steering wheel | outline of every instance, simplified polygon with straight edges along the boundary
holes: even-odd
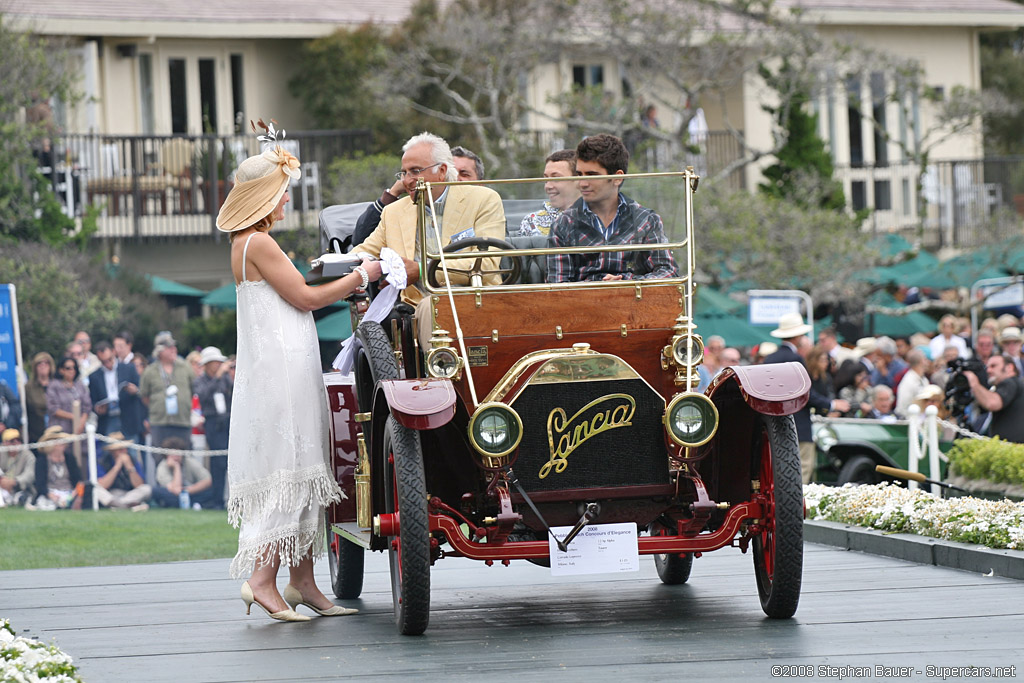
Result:
[[[452,267],[452,263],[463,264],[470,259],[457,259],[447,263],[447,270],[449,274],[457,274],[465,276],[470,282],[474,274],[483,277],[490,275],[499,274],[502,278],[500,284],[505,285],[519,283],[522,270],[522,262],[520,256],[512,257],[510,267],[504,269],[500,267],[496,270],[483,270],[484,255],[472,261],[472,265],[468,269]],[[483,237],[471,237],[450,244],[443,248],[443,253],[451,253],[458,252],[471,247],[476,247],[482,254],[492,247],[499,250],[511,250],[516,248],[510,243],[502,239]],[[439,259],[431,259],[428,263],[426,278],[431,287],[439,289],[442,285],[438,282],[437,275],[441,265]]]

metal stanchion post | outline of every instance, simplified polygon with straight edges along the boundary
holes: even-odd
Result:
[[[907,408],[908,420],[908,471],[916,473],[919,471],[919,462],[921,455],[921,444],[919,434],[919,417],[921,410],[920,406],[916,404],[912,404]],[[907,484],[910,490],[918,488],[918,482],[911,480]]]
[[[95,435],[96,437],[96,426],[91,423],[86,423],[88,466],[89,480],[93,487],[92,498],[92,510],[97,511],[99,506],[95,489],[98,484],[96,450]]]

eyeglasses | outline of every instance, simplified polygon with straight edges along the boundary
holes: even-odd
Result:
[[[439,162],[424,168],[414,168],[407,171],[403,170],[395,173],[395,178],[398,180],[402,180],[408,175],[415,177],[418,177],[427,171],[438,166],[444,162]]]

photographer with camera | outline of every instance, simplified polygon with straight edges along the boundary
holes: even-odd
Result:
[[[1008,356],[996,355],[988,359],[986,366],[989,381],[994,382],[993,389],[986,388],[972,370],[963,370],[963,375],[967,380],[972,395],[976,403],[984,410],[991,412],[992,416],[989,432],[990,436],[998,436],[1004,440],[1024,444],[1024,382],[1017,374],[1016,366]]]

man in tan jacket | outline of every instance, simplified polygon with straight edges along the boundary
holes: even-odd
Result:
[[[418,207],[414,201],[416,184],[420,178],[432,182],[457,181],[457,172],[449,144],[438,136],[425,132],[410,138],[403,147],[402,168],[397,175],[405,186],[406,196],[384,207],[379,224],[366,240],[352,249],[354,253],[363,252],[378,257],[383,247],[389,247],[404,258],[419,262],[421,251],[417,226]],[[441,240],[439,245],[428,205],[427,243],[429,252],[435,253],[449,244],[473,237],[506,238],[506,222],[500,196],[490,188],[465,184],[458,185],[431,187],[431,193]],[[425,345],[432,332],[425,283],[417,281],[419,277],[409,277],[410,285],[402,292],[402,300],[417,307],[416,316],[420,343]],[[483,260],[482,268],[486,271],[498,270],[498,257]],[[455,260],[448,262],[451,268],[466,269],[473,261]],[[497,284],[501,278],[497,274],[484,276],[484,284]],[[452,285],[468,284],[465,277],[452,276]]]

